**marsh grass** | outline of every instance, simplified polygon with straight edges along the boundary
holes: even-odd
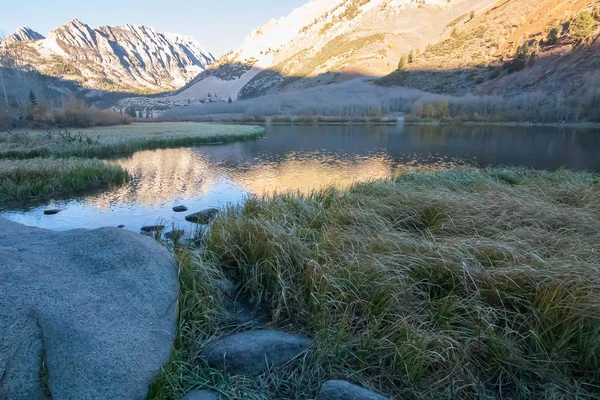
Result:
[[[172,361],[153,387],[153,398],[177,398],[191,388],[214,388],[228,398],[298,399],[313,398],[324,379],[346,379],[398,398],[420,399],[575,398],[599,398],[600,388],[600,183],[598,175],[567,172],[537,172],[519,169],[459,170],[407,173],[392,180],[356,184],[348,190],[324,189],[307,195],[286,194],[250,199],[243,205],[231,207],[217,217],[205,238],[206,252],[195,256],[188,250],[179,254],[182,297],[179,336]],[[197,355],[202,345],[234,328],[221,311],[219,297],[209,283],[222,275],[235,282],[241,296],[254,296],[258,305],[269,310],[272,325],[288,331],[302,331],[316,340],[306,357],[255,379],[224,376],[204,365]]]
[[[129,155],[139,150],[192,146],[206,144],[223,143],[244,140],[256,139],[264,134],[264,128],[256,126],[247,126],[184,122],[173,123],[142,123],[112,127],[99,127],[84,129],[74,129],[66,131],[53,131],[42,130],[14,132],[10,135],[6,133],[0,133],[0,158],[27,158],[52,156],[57,157],[105,157]]]
[[[112,185],[119,185],[128,181],[130,177],[127,171],[118,166],[95,159],[89,159],[69,158],[65,159],[45,158],[36,158],[25,160],[0,160],[0,201],[20,200],[34,197],[39,198],[45,198],[55,196],[64,193]]]

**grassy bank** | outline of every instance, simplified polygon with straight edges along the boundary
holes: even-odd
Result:
[[[59,157],[108,157],[118,155],[129,155],[138,150],[190,146],[213,143],[218,143],[252,139],[258,138],[264,134],[264,128],[255,126],[221,125],[203,123],[182,122],[178,123],[143,123],[111,127],[98,127],[83,129],[65,129],[22,131],[0,133],[0,158],[27,158],[52,156]]]
[[[393,180],[358,184],[343,193],[332,188],[307,195],[280,195],[270,198],[251,198],[242,206],[232,207],[217,217],[205,239],[206,253],[195,255],[186,249],[177,249],[182,286],[179,333],[172,360],[152,387],[151,398],[178,398],[190,388],[213,388],[228,398],[312,399],[325,379],[347,379],[395,397],[411,399],[596,398],[600,390],[600,195],[600,176],[583,173],[493,169],[484,171],[458,170],[433,173],[410,173]],[[266,310],[272,325],[288,331],[303,332],[316,339],[307,356],[255,379],[225,376],[207,367],[197,356],[206,341],[235,329],[222,311],[221,301],[211,284],[225,275],[235,283],[242,297],[253,298],[257,306]]]
[[[76,158],[61,159],[47,158],[35,158],[26,160],[0,160],[0,201],[6,201],[24,199],[35,197],[44,198],[75,191],[110,185],[117,185],[127,182],[129,178],[128,172],[118,166],[94,159],[85,160]]]

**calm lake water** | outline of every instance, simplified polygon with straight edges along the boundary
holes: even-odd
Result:
[[[266,137],[260,140],[223,145],[138,152],[131,157],[113,160],[136,176],[130,184],[119,188],[33,204],[0,204],[0,214],[9,219],[28,225],[59,230],[123,225],[132,230],[159,222],[170,226],[172,222],[185,229],[192,226],[184,220],[186,213],[176,214],[171,208],[182,203],[192,212],[243,200],[247,195],[297,190],[304,192],[326,185],[347,186],[353,182],[386,177],[408,169],[426,167],[441,168],[457,165],[489,166],[494,165],[524,166],[552,170],[564,167],[575,170],[600,171],[600,131],[567,128],[445,127],[340,126],[306,127],[274,126],[268,128]],[[45,216],[43,211],[49,208],[63,209],[59,215]]]

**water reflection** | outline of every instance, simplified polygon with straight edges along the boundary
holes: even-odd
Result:
[[[123,224],[133,230],[160,220],[184,225],[183,215],[172,213],[173,205],[184,204],[192,211],[241,200],[249,193],[260,194],[291,190],[304,192],[326,185],[347,186],[353,182],[387,177],[408,169],[419,168],[443,168],[462,164],[485,165],[519,165],[542,169],[564,168],[600,171],[600,132],[569,129],[543,128],[436,127],[354,127],[342,126],[312,127],[271,127],[265,139],[228,145],[138,152],[131,157],[112,161],[129,170],[136,177],[128,186],[44,204],[5,204],[3,215],[18,222],[52,229],[91,228]],[[65,210],[56,216],[43,216],[45,207],[57,207]]]

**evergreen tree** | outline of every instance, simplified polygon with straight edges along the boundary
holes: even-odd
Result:
[[[31,105],[34,106],[37,104],[37,99],[35,94],[32,89],[31,91],[30,89],[29,100]]]
[[[583,11],[571,22],[570,27],[570,36],[576,43],[580,43],[585,42],[592,32],[595,24],[592,14],[588,11]]]
[[[211,98],[211,94],[210,91],[208,94],[208,98]]]
[[[407,62],[406,57],[405,55],[402,55],[399,61],[398,66],[398,70],[403,70],[406,66]]]
[[[474,19],[475,17],[475,12],[473,11],[471,11],[470,16],[470,20]]]
[[[414,60],[414,52],[415,51],[411,50],[408,55],[408,63],[412,63]]]
[[[231,104],[232,103],[232,99],[230,96],[228,99],[228,103]]]

